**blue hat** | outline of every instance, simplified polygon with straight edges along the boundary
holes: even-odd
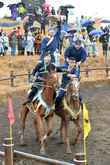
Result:
[[[48,31],[53,30],[51,29],[55,30],[55,27],[51,26],[52,27],[49,27]]]

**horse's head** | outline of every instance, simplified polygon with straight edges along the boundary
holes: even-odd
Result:
[[[49,72],[48,77],[48,81],[51,86],[54,87],[55,90],[58,90],[60,86],[59,82],[59,78],[55,70],[54,72],[53,70],[49,68],[48,71]]]
[[[75,78],[69,83],[67,91],[69,89],[70,92],[69,92],[72,96],[74,100],[78,100],[79,98],[80,82],[79,79]]]

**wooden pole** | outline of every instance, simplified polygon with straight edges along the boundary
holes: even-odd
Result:
[[[5,165],[14,165],[14,156],[12,159],[11,156],[11,149],[14,144],[11,144],[11,140],[14,140],[10,138],[6,138],[5,137],[4,142],[3,146],[4,144],[5,154]],[[13,149],[12,151],[13,153]],[[13,155],[14,155],[15,154],[13,154]]]

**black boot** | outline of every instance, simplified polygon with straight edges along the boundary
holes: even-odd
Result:
[[[27,100],[23,101],[22,104],[23,105],[27,105],[25,104],[31,102],[31,101],[35,94],[38,90],[36,87],[34,87],[31,92],[30,92],[28,97]]]
[[[54,111],[56,116],[58,114],[58,110],[60,103],[56,101],[55,102],[55,110]]]

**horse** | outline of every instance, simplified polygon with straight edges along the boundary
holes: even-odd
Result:
[[[78,141],[80,133],[81,133],[82,127],[81,129],[80,118],[80,114],[82,109],[82,105],[79,100],[80,81],[76,78],[72,79],[74,80],[71,80],[67,86],[67,89],[65,95],[62,100],[58,108],[58,112],[57,116],[61,117],[60,134],[60,139],[62,144],[63,142],[63,127],[65,127],[65,134],[67,147],[66,149],[66,153],[72,153],[70,148],[69,139],[69,125],[70,121],[73,121],[78,129],[77,132],[77,134],[75,138],[72,143],[72,144],[76,144],[77,140]]]
[[[33,98],[33,104],[32,108],[30,103],[29,103],[25,105],[22,105],[22,108],[20,113],[19,116],[20,117],[22,118],[21,129],[22,134],[21,135],[21,141],[20,145],[25,145],[24,138],[25,121],[29,110],[33,113],[35,113],[35,119],[34,118],[33,122],[35,129],[36,137],[36,141],[39,141],[39,133],[40,131],[41,143],[41,147],[40,152],[41,154],[45,154],[44,141],[44,133],[42,121],[44,117],[46,121],[46,123],[48,128],[47,133],[45,136],[45,138],[49,136],[52,132],[52,119],[54,112],[54,100],[53,102],[54,91],[57,87],[57,90],[60,86],[57,73],[54,71],[50,69],[48,69],[48,72],[45,80],[45,84],[43,84],[41,89],[37,92],[39,92],[39,97],[38,95],[36,99]],[[22,101],[26,100],[28,96],[28,92],[27,90],[23,97]],[[38,133],[38,129],[39,127],[39,131]],[[35,112],[34,111],[35,109]]]

